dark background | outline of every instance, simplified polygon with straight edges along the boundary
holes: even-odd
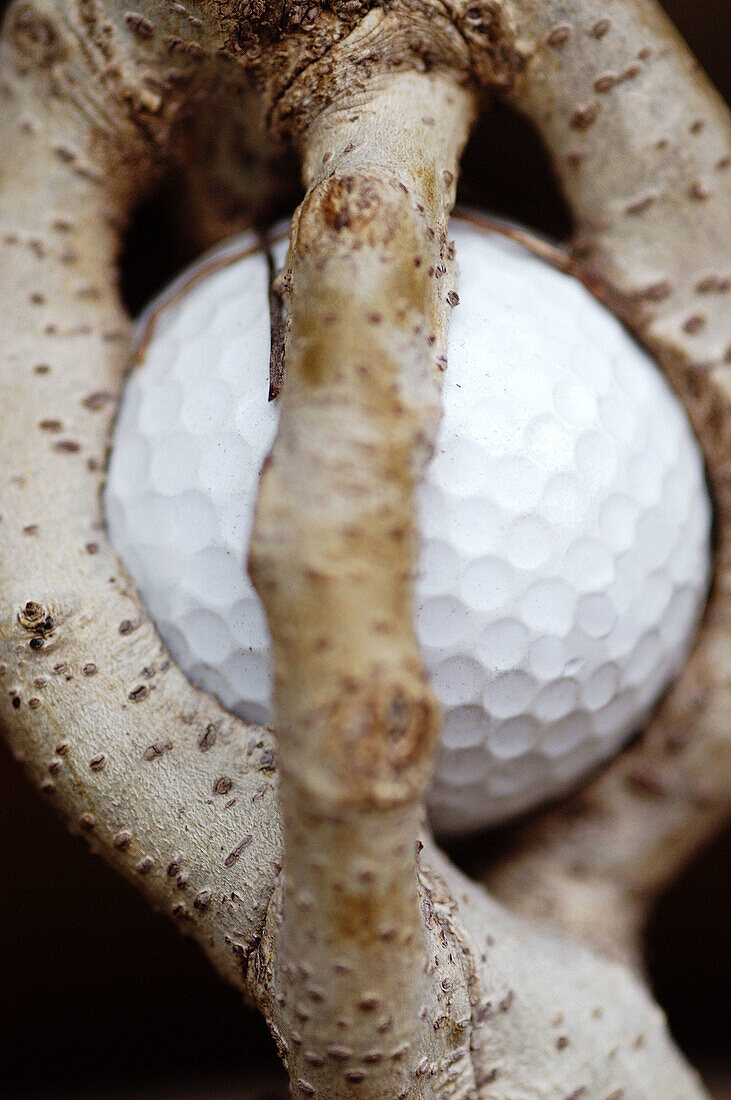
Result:
[[[9,1098],[220,1097],[284,1098],[287,1090],[265,1026],[216,975],[197,948],[178,934],[168,919],[154,914],[132,889],[61,828],[51,808],[30,786],[0,741],[0,1094]],[[731,950],[728,933],[731,892],[731,834],[726,834],[699,858],[659,905],[650,930],[648,956],[656,993],[684,1050],[703,1070],[718,1100],[731,1100],[731,1055],[727,1043],[731,1016]],[[465,156],[461,200],[491,209],[556,236],[565,234],[569,220],[538,143],[527,127],[501,108],[482,123]],[[128,302],[134,310],[186,257],[186,245],[164,236],[166,224],[159,205],[141,210],[124,261]],[[667,0],[666,7],[718,87],[729,98],[731,30],[728,0]],[[500,157],[488,166],[483,150],[500,147]]]

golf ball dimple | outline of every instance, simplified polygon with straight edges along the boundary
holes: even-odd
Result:
[[[416,593],[416,624],[423,655],[444,709],[444,731],[429,798],[432,821],[443,832],[464,831],[499,822],[561,793],[613,755],[639,725],[687,656],[705,595],[710,567],[710,508],[699,451],[682,408],[649,358],[581,284],[501,235],[456,219],[452,224],[460,271],[460,306],[452,315],[439,440],[418,499],[422,542]],[[267,622],[244,569],[260,467],[276,433],[278,405],[267,401],[270,329],[267,261],[247,235],[225,246],[179,280],[142,318],[135,367],[125,385],[104,495],[109,535],[174,658],[191,679],[247,720],[271,722]],[[274,257],[282,263],[287,244],[283,238]]]

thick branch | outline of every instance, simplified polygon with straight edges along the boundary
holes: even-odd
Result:
[[[731,703],[731,661],[728,640],[731,629],[731,501],[728,476],[731,430],[729,275],[731,271],[728,230],[731,219],[731,131],[728,113],[657,6],[644,0],[620,0],[607,19],[605,3],[577,1],[569,5],[519,3],[521,31],[532,43],[533,60],[514,94],[516,104],[533,118],[553,157],[578,223],[576,249],[585,269],[658,358],[685,402],[707,456],[717,527],[716,581],[694,653],[642,740],[583,792],[528,826],[507,860],[488,876],[492,887],[518,909],[579,932],[616,955],[637,951],[637,930],[652,899],[727,815],[731,798],[731,742],[728,719]]]
[[[99,497],[110,427],[127,355],[128,324],[118,301],[115,264],[120,224],[162,154],[129,120],[126,103],[103,97],[74,36],[60,21],[17,26],[11,13],[0,59],[0,144],[7,158],[0,187],[0,265],[4,314],[0,344],[3,474],[0,529],[0,712],[4,731],[34,780],[100,852],[203,943],[222,973],[241,987],[246,974],[242,962],[258,936],[279,860],[279,841],[271,735],[246,727],[187,682],[170,660],[105,537]],[[54,55],[28,57],[45,43]]]
[[[415,846],[438,720],[438,706],[427,685],[413,628],[413,583],[417,545],[414,492],[434,442],[439,415],[439,362],[446,349],[446,319],[455,298],[445,230],[456,166],[470,115],[470,97],[448,80],[406,74],[372,90],[366,111],[348,102],[324,115],[306,136],[305,166],[311,187],[295,219],[285,284],[290,327],[279,433],[262,479],[251,552],[252,573],[268,614],[273,643],[284,843],[280,928],[273,971],[278,1027],[301,1038],[286,1053],[297,1095],[382,1097],[426,1095],[418,1070],[421,1061],[454,1053],[432,1027],[440,1005],[426,964],[431,955],[417,892]]]

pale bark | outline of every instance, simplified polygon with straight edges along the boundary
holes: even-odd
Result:
[[[258,934],[280,860],[272,737],[264,731],[243,729],[210,698],[193,689],[169,659],[105,537],[100,498],[110,428],[126,362],[129,326],[118,301],[115,262],[124,213],[154,171],[150,145],[137,134],[121,104],[97,89],[74,35],[61,29],[57,19],[24,32],[18,56],[3,44],[0,147],[13,151],[0,170],[0,253],[4,306],[2,331],[3,491],[0,549],[2,556],[1,670],[3,728],[34,780],[61,807],[68,821],[165,911],[197,935],[227,978],[243,986],[242,960]],[[83,82],[88,89],[80,104],[68,90]],[[232,862],[231,856],[247,836],[253,839]],[[38,43],[46,43],[47,63],[37,56]]]
[[[633,954],[636,913],[628,899],[655,869],[658,885],[716,824],[727,801],[728,757],[728,384],[718,249],[728,205],[726,115],[650,4],[618,2],[614,36],[597,3],[353,5],[198,5],[196,13],[148,1],[133,13],[114,0],[68,4],[44,0],[11,8],[1,49],[0,143],[6,152],[0,180],[0,254],[5,312],[1,344],[4,472],[0,530],[0,713],[8,737],[34,779],[103,854],[196,937],[223,975],[256,999],[268,1017],[299,1095],[693,1099],[703,1091],[670,1043],[660,1011],[630,972],[509,912],[448,865],[429,841],[414,855],[437,712],[421,671],[412,625],[413,492],[438,419],[436,359],[443,353],[453,274],[444,233],[459,151],[478,87],[505,88],[534,119],[554,153],[580,228],[581,256],[616,307],[638,324],[688,404],[711,466],[721,542],[714,596],[694,656],[640,752],[643,771],[618,761],[590,795],[600,810],[591,829],[554,817],[493,879],[516,906],[590,936],[616,953]],[[191,686],[170,661],[104,536],[99,489],[128,340],[114,266],[125,216],[162,170],[196,152],[184,118],[252,88],[253,132],[269,134],[262,162],[272,164],[286,139],[299,145],[310,190],[298,217],[284,281],[290,324],[282,427],[259,507],[253,564],[274,637],[283,823],[280,827],[273,737],[236,720]],[[645,157],[658,109],[676,100],[689,112],[687,134],[658,164]],[[672,798],[646,759],[692,719],[694,736],[678,748]],[[601,110],[579,104],[610,67],[623,77],[602,91]],[[616,900],[622,931],[593,932],[608,896]],[[646,173],[661,177],[661,196],[646,204]],[[651,51],[629,75],[628,44]],[[201,158],[193,172],[205,196]]]
[[[716,575],[704,622],[691,658],[639,743],[623,754],[594,783],[526,828],[504,863],[486,874],[491,888],[521,911],[578,932],[616,955],[637,955],[642,922],[655,896],[728,816],[731,794],[731,594],[727,580],[731,555],[731,501],[727,471],[731,449],[731,299],[731,129],[728,112],[663,16],[649,3],[625,0],[612,6],[610,22],[602,3],[561,4],[559,20],[550,4],[535,6],[520,29],[536,45],[529,69],[514,94],[516,103],[532,118],[548,147],[577,221],[575,248],[582,268],[649,347],[682,397],[704,449],[715,508]],[[575,125],[581,104],[594,120]],[[533,67],[541,79],[530,80]]]
[[[418,896],[414,848],[440,715],[422,664],[413,626],[413,586],[417,549],[415,491],[434,444],[439,415],[439,364],[445,361],[447,320],[455,290],[446,229],[457,165],[471,112],[468,94],[447,79],[404,73],[371,90],[366,108],[345,94],[306,131],[304,159],[309,193],[294,219],[289,258],[282,280],[289,324],[279,432],[262,477],[251,548],[252,574],[268,615],[272,637],[285,862],[270,964],[278,1032],[291,1036],[286,1059],[296,1095],[383,1097],[425,1094],[413,1083],[424,1060],[440,1065],[451,1059],[463,1091],[474,1084],[468,1050],[449,1031],[432,1026],[447,1005],[425,964],[430,954]]]

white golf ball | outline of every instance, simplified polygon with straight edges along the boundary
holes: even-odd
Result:
[[[430,795],[431,820],[443,832],[469,830],[506,819],[563,792],[612,755],[642,723],[652,705],[682,665],[693,637],[708,581],[710,509],[701,457],[682,407],[651,360],[581,284],[501,235],[454,220],[461,303],[452,314],[442,420],[436,452],[419,495],[422,545],[416,596],[418,633],[423,655],[444,708],[444,733]],[[274,439],[278,404],[267,402],[270,331],[267,263],[254,238],[246,234],[200,262],[147,311],[118,419],[106,486],[106,511],[110,537],[175,660],[193,680],[246,720],[271,722],[269,641],[265,617],[244,569],[260,467]],[[284,238],[275,247],[278,263],[287,251]]]

